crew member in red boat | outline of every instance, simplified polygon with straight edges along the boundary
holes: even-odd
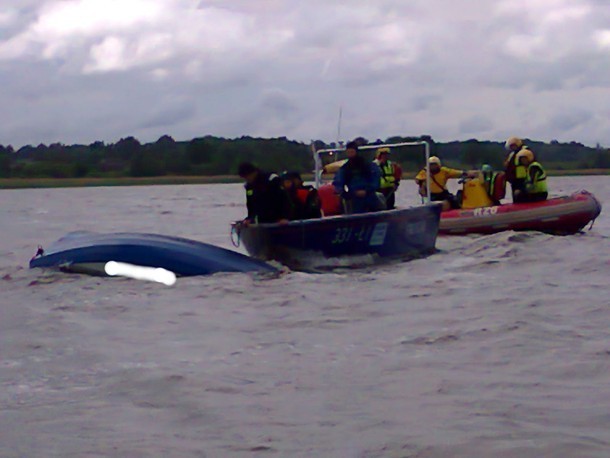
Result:
[[[454,195],[447,190],[447,181],[452,178],[469,177],[475,178],[478,172],[474,171],[469,172],[462,170],[453,169],[448,167],[442,166],[441,161],[437,156],[431,156],[428,161],[430,169],[430,179],[431,187],[430,192],[432,201],[438,201],[443,202],[443,211],[460,208],[459,203]],[[427,185],[426,169],[422,169],[415,177],[415,181],[419,188],[419,194],[423,197],[427,196],[427,192],[426,183]]]
[[[533,153],[527,149],[523,149],[515,156],[520,166],[526,168],[526,176],[524,188],[515,190],[513,199],[515,203],[535,202],[547,200],[548,195],[548,191],[545,171],[540,163],[536,161]]]
[[[507,152],[504,163],[505,169],[506,179],[511,185],[511,189],[514,201],[516,191],[522,192],[521,191],[525,190],[527,175],[527,167],[520,164],[517,155],[520,151],[529,151],[533,154],[523,142],[523,140],[517,137],[510,137],[505,144],[505,148]]]
[[[301,176],[298,172],[284,172],[281,177],[283,187],[287,193],[293,210],[292,215],[294,220],[317,218],[321,217],[321,203],[316,189],[312,186],[305,186]]]
[[[251,163],[244,162],[238,165],[238,175],[245,180],[245,184],[247,207],[248,212],[247,217],[243,220],[243,224],[247,225],[255,223],[277,223],[284,224],[288,222],[292,215],[290,202],[287,193],[282,187],[280,177],[275,174],[262,171]]]

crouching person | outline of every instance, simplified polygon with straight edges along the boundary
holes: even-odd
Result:
[[[264,172],[248,162],[243,162],[238,167],[238,175],[245,180],[246,201],[248,214],[243,221],[244,225],[259,223],[279,223],[283,224],[287,223],[292,216],[291,207],[288,196],[284,189],[282,188],[281,181],[278,175],[272,173]]]

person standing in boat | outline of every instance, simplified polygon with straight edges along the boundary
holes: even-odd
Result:
[[[527,175],[527,168],[521,164],[517,158],[517,154],[521,151],[529,151],[533,155],[533,154],[519,137],[510,137],[505,144],[505,148],[507,152],[504,163],[506,176],[506,180],[511,184],[512,197],[514,202],[515,194],[525,190]]]
[[[516,154],[516,158],[520,166],[526,168],[526,176],[525,183],[522,189],[515,190],[513,199],[515,203],[520,203],[544,201],[548,198],[548,191],[545,171],[540,163],[536,161],[534,155],[531,151],[525,149]]]
[[[281,177],[282,181],[282,186],[287,193],[293,210],[293,219],[297,220],[306,219],[317,218],[321,217],[321,203],[316,189],[312,186],[305,186],[301,176],[298,172],[284,172]]]
[[[342,165],[336,173],[333,181],[333,185],[336,193],[340,194],[344,199],[347,209],[346,213],[362,213],[381,210],[383,208],[380,200],[377,195],[377,190],[380,186],[380,179],[381,173],[379,168],[375,163],[365,160],[365,158],[359,155],[358,146],[355,142],[349,142],[346,146],[346,152],[348,159],[346,163]]]
[[[292,215],[290,203],[286,192],[282,187],[280,177],[276,174],[264,172],[249,162],[244,162],[238,165],[238,175],[245,180],[246,199],[248,215],[242,222],[246,225],[258,223],[279,223],[284,224],[288,222]]]
[[[449,179],[469,176],[473,178],[477,176],[477,172],[469,172],[442,166],[441,161],[438,157],[433,156],[428,159],[428,164],[430,171],[430,192],[432,201],[443,202],[443,211],[460,208],[457,198],[447,190],[447,183]],[[416,184],[419,186],[419,194],[423,197],[427,196],[427,176],[426,169],[422,169],[415,177]]]
[[[389,160],[390,149],[386,147],[378,148],[374,162],[379,168],[381,172],[380,187],[378,190],[385,198],[387,210],[395,208],[395,194],[399,186],[402,175],[402,171],[399,165]]]

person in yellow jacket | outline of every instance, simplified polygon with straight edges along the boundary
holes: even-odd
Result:
[[[376,154],[376,158],[373,162],[380,168],[381,172],[380,187],[378,191],[385,197],[387,210],[395,208],[395,193],[399,186],[402,175],[402,170],[398,164],[393,162],[388,159],[390,153],[390,149],[386,147],[382,147],[377,150]]]
[[[516,154],[516,159],[520,166],[526,168],[526,174],[525,183],[522,189],[515,190],[513,199],[515,203],[520,203],[544,201],[548,198],[548,190],[545,171],[541,164],[535,160],[533,153],[526,149]]]
[[[435,156],[431,156],[428,161],[430,170],[430,192],[432,201],[443,201],[443,212],[452,208],[460,208],[459,203],[454,195],[449,192],[447,188],[447,183],[449,179],[454,178],[467,177],[477,177],[477,172],[469,172],[462,170],[453,169],[442,166],[440,159]],[[426,183],[427,185],[426,169],[423,169],[416,175],[415,180],[419,188],[420,195],[425,196],[427,195]]]
[[[527,167],[522,165],[517,158],[517,154],[522,151],[529,151],[533,155],[533,154],[519,137],[510,137],[505,144],[505,148],[507,152],[504,163],[506,177],[507,181],[511,184],[511,188],[514,202],[515,195],[525,190],[527,175]]]

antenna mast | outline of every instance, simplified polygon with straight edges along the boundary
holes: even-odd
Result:
[[[338,122],[337,133],[337,144],[341,144],[340,137],[341,139],[341,131],[342,113],[342,106],[340,106]]]

